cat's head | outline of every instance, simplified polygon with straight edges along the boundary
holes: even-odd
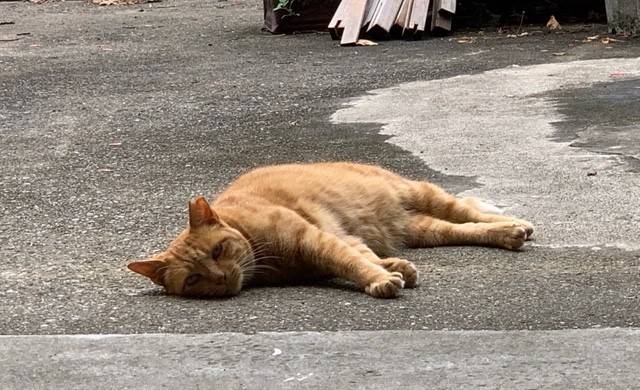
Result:
[[[224,297],[238,294],[247,278],[254,260],[250,243],[239,231],[228,226],[211,208],[203,196],[189,202],[189,225],[170,245],[168,249],[145,260],[134,261],[128,264],[128,268],[151,279],[155,283],[164,287],[169,294],[205,297]]]

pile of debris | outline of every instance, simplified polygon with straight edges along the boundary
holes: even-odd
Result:
[[[425,31],[430,6],[432,5],[430,30],[441,29],[450,31],[452,26],[452,20],[456,10],[456,0],[399,0],[342,0],[337,9],[328,27],[334,40],[339,38],[342,46],[356,44],[361,34],[398,34],[404,37],[419,35]]]

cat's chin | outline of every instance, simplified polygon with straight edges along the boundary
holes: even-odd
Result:
[[[229,294],[229,296],[235,296],[239,294],[242,288],[242,282],[240,279],[236,284],[235,286],[229,286],[228,290]]]
[[[179,293],[174,295],[182,296],[186,298],[203,299],[221,299],[230,298],[236,296],[241,292],[241,288],[236,288],[232,289],[228,289],[223,292],[211,292],[201,293],[183,294]]]

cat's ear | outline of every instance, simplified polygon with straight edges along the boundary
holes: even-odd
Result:
[[[189,202],[189,224],[191,228],[198,228],[202,226],[209,225],[214,225],[219,223],[219,218],[217,214],[213,211],[208,203],[205,198],[200,196]]]
[[[167,263],[163,260],[150,259],[152,260],[137,260],[132,262],[127,265],[128,268],[133,271],[149,278],[155,283],[162,286],[163,284],[163,276],[166,264]]]

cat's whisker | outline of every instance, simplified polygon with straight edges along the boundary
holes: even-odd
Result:
[[[261,242],[257,243],[252,243],[251,246],[254,250],[258,250],[266,248],[266,247],[271,244],[267,242]]]
[[[263,245],[267,244],[269,243],[266,241],[261,241],[251,240],[250,242],[251,246],[255,248],[256,247],[265,246]]]
[[[255,257],[257,257],[270,253],[270,252],[266,250],[263,250],[259,251],[255,251],[250,253]]]
[[[242,252],[238,257],[242,259],[244,259],[252,253],[252,252],[250,249],[246,249],[242,251]]]
[[[246,251],[239,256],[240,260],[237,262],[241,264],[247,262],[253,262],[255,258],[254,254],[250,251]]]
[[[254,259],[257,263],[259,261],[273,259],[282,260],[282,257],[278,256],[262,256]]]
[[[238,261],[238,265],[243,276],[243,284],[254,276],[255,272],[254,269],[255,263],[253,257],[251,253],[247,253]]]
[[[266,270],[277,271],[279,270],[275,267],[266,265],[256,265],[251,268],[254,270]]]
[[[267,241],[254,242],[256,241],[252,242],[251,241],[251,246],[254,252],[258,252],[266,249],[270,249],[274,243]]]
[[[245,269],[250,267],[254,264],[253,261],[249,260],[247,260],[240,263],[239,261],[238,265],[241,269]]]
[[[238,265],[243,275],[249,278],[257,273],[268,269],[271,271],[278,271],[275,267],[268,266],[255,263],[259,261],[275,259],[280,259],[282,257],[266,255],[270,252],[268,247],[272,243],[264,241],[266,242],[253,242],[252,247],[247,249],[239,256]]]
[[[255,257],[258,257],[266,254],[270,254],[272,252],[267,249],[261,249],[263,250],[251,251],[250,254],[251,254]]]
[[[278,272],[278,270],[274,268],[270,267],[268,268],[263,268],[253,269],[252,272],[252,276],[256,276],[259,275],[263,276],[265,275],[269,275],[275,272]]]

